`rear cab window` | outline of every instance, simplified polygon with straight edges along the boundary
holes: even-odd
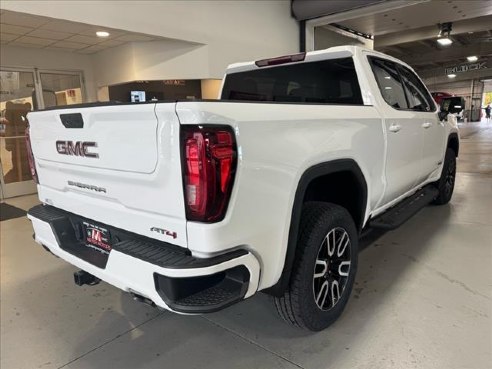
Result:
[[[307,62],[271,67],[266,67],[244,72],[231,73],[226,76],[221,96],[221,100],[280,102],[351,105],[364,105],[354,63],[352,58],[340,58],[330,60]]]

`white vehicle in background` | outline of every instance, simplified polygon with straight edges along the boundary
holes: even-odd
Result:
[[[36,241],[54,254],[83,270],[74,274],[77,284],[93,284],[103,280],[134,295],[136,299],[179,313],[193,314],[217,311],[262,291],[273,295],[280,315],[289,323],[312,330],[322,330],[339,317],[349,299],[357,269],[358,240],[363,229],[371,227],[394,229],[428,203],[446,204],[452,197],[459,144],[457,127],[439,111],[426,88],[410,67],[388,55],[350,46],[232,65],[226,71],[220,101],[184,101],[123,104],[100,103],[51,109],[28,113],[31,171],[38,184],[39,198],[43,204],[29,210]]]

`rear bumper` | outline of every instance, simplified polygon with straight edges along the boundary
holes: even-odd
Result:
[[[251,296],[257,291],[260,271],[259,263],[255,256],[248,251],[239,249],[225,254],[206,259],[195,258],[185,249],[109,227],[110,231],[125,239],[112,244],[113,248],[103,263],[93,261],[85,255],[88,251],[85,242],[76,237],[78,216],[50,206],[39,205],[28,211],[28,217],[32,222],[35,234],[35,240],[57,256],[104,281],[125,291],[145,297],[161,308],[180,313],[191,314],[213,312],[224,308],[234,303]]]

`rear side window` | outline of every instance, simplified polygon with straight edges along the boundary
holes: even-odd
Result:
[[[359,105],[363,104],[361,93],[352,57],[337,59],[273,67],[243,72],[227,74],[220,99],[225,100],[266,101],[281,102],[333,104],[354,104]]]
[[[379,59],[370,57],[369,60],[379,88],[383,98],[389,105],[396,109],[408,109],[408,105],[403,85],[395,63],[387,60]]]
[[[414,73],[407,68],[400,65],[399,64],[398,68],[403,81],[408,100],[409,108],[410,109],[418,111],[430,112],[435,110],[435,105],[431,96],[427,91],[424,85]]]

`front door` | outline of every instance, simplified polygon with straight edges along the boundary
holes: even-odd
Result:
[[[414,111],[423,132],[423,146],[421,172],[419,178],[420,184],[429,178],[441,165],[444,157],[445,137],[445,128],[443,123],[439,120],[436,106],[432,97],[424,85],[414,72],[402,65],[399,65],[399,69],[407,97],[409,108]]]

